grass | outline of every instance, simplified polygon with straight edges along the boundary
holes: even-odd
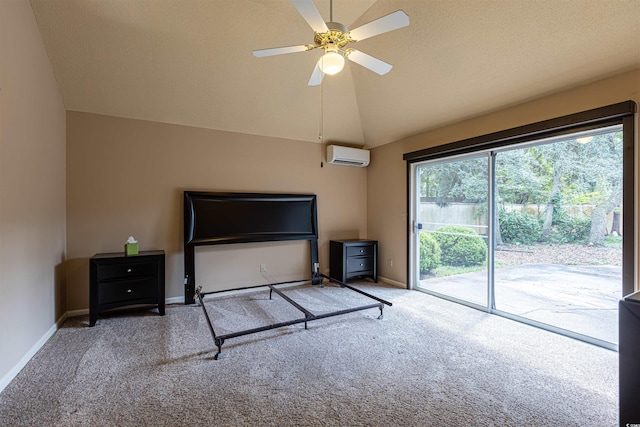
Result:
[[[475,272],[482,271],[487,269],[487,261],[480,265],[470,266],[458,266],[444,265],[435,269],[430,273],[425,276],[432,277],[443,277]],[[495,268],[505,267],[508,264],[497,262],[495,264]]]
[[[608,247],[617,247],[621,248],[622,246],[622,237],[609,235],[610,236],[606,236],[604,241],[604,245]]]
[[[435,269],[432,273],[434,277],[443,277],[474,272],[486,270],[486,265],[468,266],[456,266],[444,265]]]

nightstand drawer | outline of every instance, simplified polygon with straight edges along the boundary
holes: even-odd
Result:
[[[97,278],[98,281],[117,279],[151,276],[157,276],[158,272],[158,264],[154,262],[153,263],[137,262],[130,262],[126,263],[106,265],[102,265],[98,271]]]
[[[347,257],[362,256],[372,256],[374,253],[374,246],[372,245],[368,245],[364,246],[347,246],[346,251],[347,253]]]
[[[374,240],[358,239],[352,239],[348,240],[330,240],[330,270],[329,277],[343,283],[348,279],[359,277],[361,278],[368,277],[372,278],[374,282],[377,282],[377,246],[378,242]]]
[[[362,257],[358,258],[347,258],[347,272],[348,274],[356,272],[372,271],[374,262],[372,257]]]
[[[90,307],[89,326],[95,326],[99,314],[103,311],[129,305],[143,305],[152,304],[157,306],[159,315],[165,315],[165,255],[163,250],[156,251],[143,251],[134,256],[126,256],[122,253],[109,253],[97,254],[90,258],[89,262],[90,278],[90,288],[89,297]]]
[[[157,298],[157,281],[153,278],[149,277],[123,281],[116,281],[99,284],[99,304],[109,304],[124,301],[132,301],[142,299],[152,299]]]

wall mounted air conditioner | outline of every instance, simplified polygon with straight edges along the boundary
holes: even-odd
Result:
[[[364,167],[368,166],[370,159],[370,152],[369,150],[333,145],[329,145],[327,148],[327,161],[331,164]]]

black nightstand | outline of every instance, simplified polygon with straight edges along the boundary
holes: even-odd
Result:
[[[165,315],[165,255],[163,250],[158,251],[142,251],[138,255],[126,256],[122,253],[109,253],[97,254],[90,258],[90,326],[94,326],[99,313],[103,311],[123,306],[143,304],[153,304],[158,306],[159,315]]]
[[[330,277],[345,283],[348,279],[356,277],[371,277],[377,283],[377,246],[378,242],[373,240],[330,240]]]

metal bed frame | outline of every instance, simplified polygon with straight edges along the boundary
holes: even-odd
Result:
[[[217,348],[217,352],[213,359],[218,359],[222,353],[222,346],[227,339],[233,338],[266,331],[296,324],[303,323],[306,330],[308,322],[369,309],[374,308],[378,308],[380,312],[378,319],[383,319],[383,309],[384,305],[392,306],[392,303],[384,300],[354,287],[321,274],[323,277],[335,282],[342,287],[347,288],[370,298],[378,302],[356,307],[323,313],[315,314],[289,297],[275,286],[281,285],[308,282],[313,279],[308,279],[298,280],[240,288],[235,290],[254,288],[266,287],[270,288],[269,299],[272,300],[273,291],[304,314],[304,317],[294,319],[282,322],[275,323],[250,329],[219,335],[216,334],[210,317],[204,302],[204,297],[207,295],[232,291],[230,290],[208,292],[202,292],[201,286],[196,287],[196,295],[201,306],[214,342]],[[320,287],[325,287],[321,283]]]
[[[192,304],[197,299],[202,309],[217,351],[214,359],[218,359],[222,352],[222,345],[229,339],[296,324],[304,323],[306,330],[308,322],[374,308],[378,308],[380,312],[379,319],[383,318],[383,305],[392,306],[391,303],[319,272],[316,195],[304,195],[255,193],[219,193],[184,191],[184,220],[185,304]],[[195,286],[195,247],[201,245],[277,241],[284,240],[310,240],[312,276],[311,278],[208,292],[203,292],[201,286]],[[302,313],[303,317],[250,329],[217,335],[204,302],[204,297],[213,294],[268,286],[270,301],[274,292]],[[276,286],[307,282],[324,288],[323,279],[325,279],[372,299],[375,303],[323,313],[314,313],[285,294]],[[230,222],[224,226],[218,225],[221,219]]]

